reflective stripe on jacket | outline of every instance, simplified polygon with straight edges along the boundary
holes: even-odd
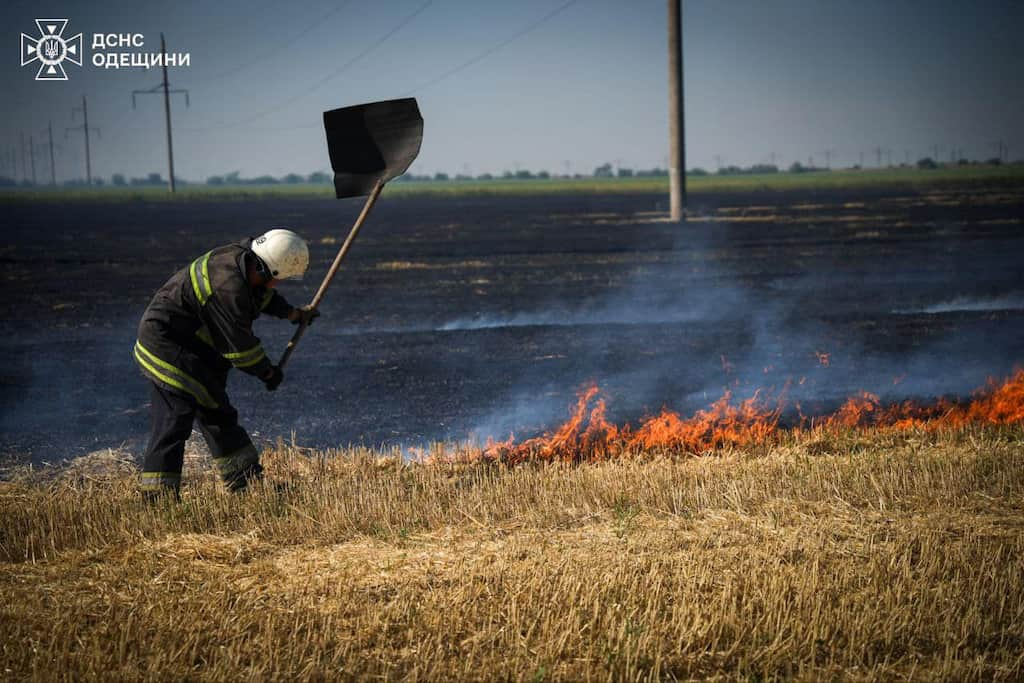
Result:
[[[213,249],[196,259],[169,279],[153,297],[140,322],[134,355],[137,363],[146,376],[172,391],[194,397],[201,406],[214,408],[227,399],[223,395],[228,369],[235,367],[254,376],[264,375],[272,365],[258,338],[253,334],[252,323],[262,313],[285,319],[292,307],[274,289],[249,286],[246,271],[247,259],[256,258],[249,249],[250,240]]]

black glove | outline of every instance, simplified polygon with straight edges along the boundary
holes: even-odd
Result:
[[[297,307],[293,309],[297,314],[293,320],[292,318],[292,323],[296,325],[303,324],[307,326],[311,325],[313,321],[321,315],[318,309],[312,308],[309,304],[301,307]]]
[[[264,382],[265,386],[268,391],[275,391],[284,379],[283,371],[277,366],[272,366],[271,370],[268,374],[261,378]]]

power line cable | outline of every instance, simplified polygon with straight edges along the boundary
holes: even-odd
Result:
[[[122,124],[126,123],[132,115],[132,109],[126,109],[110,128],[117,133],[123,130]],[[351,0],[346,0],[341,5],[333,8],[325,15],[318,20],[317,24],[313,24],[306,32],[320,23],[328,19],[349,4]],[[269,0],[255,7],[247,8],[250,16],[258,15],[262,9],[276,2],[276,0]],[[221,24],[221,25],[203,30],[196,34],[189,34],[190,39],[194,39],[196,35],[203,36],[213,32],[218,32],[229,24]],[[237,69],[233,69],[210,78],[218,78],[225,75],[229,75]],[[291,38],[286,44],[280,46],[276,51],[280,50],[294,42]],[[253,62],[248,62],[240,66],[237,70],[242,70]],[[254,59],[261,61],[267,54]],[[182,126],[181,130],[192,130]],[[230,26],[236,26],[239,24],[235,23]],[[301,37],[302,33],[297,35]],[[148,71],[146,77],[148,78]]]
[[[263,11],[272,5],[278,4],[279,0],[265,0],[254,5],[248,4],[245,8],[246,17],[242,20],[232,19],[213,25],[204,25],[197,31],[189,34],[190,40],[195,40],[197,37],[202,38],[215,34],[221,34],[227,31],[236,31],[252,23],[255,18],[263,18]]]
[[[535,30],[580,0],[568,0],[562,4],[524,27],[508,38],[451,69],[405,93],[404,96],[411,95],[436,84],[479,62]],[[431,4],[431,0],[427,2],[376,43],[344,65],[340,70],[318,82],[313,89],[317,88],[325,82],[338,75],[356,61],[375,48]],[[298,126],[263,128],[257,130],[272,131],[280,131],[318,128],[319,122]],[[289,99],[277,106],[242,122],[243,124],[255,120],[309,93],[303,93]],[[204,128],[188,130],[208,130]],[[217,128],[227,127],[223,125]]]
[[[525,27],[507,39],[484,51],[433,79],[422,84],[404,94],[411,95],[417,92],[433,86],[492,55],[520,38],[528,34],[567,9],[579,0],[568,0],[561,5]]]
[[[313,31],[322,25],[348,5],[351,0],[346,0],[334,7],[328,12],[276,47],[256,57],[249,59],[234,67],[204,78],[204,81],[216,81],[235,74],[261,63],[276,55]]]
[[[271,107],[245,119],[203,127],[181,129],[196,132],[218,129],[239,127],[260,119],[287,106],[296,101],[311,94],[328,82],[338,77],[361,59],[376,49],[413,20],[431,5],[434,0],[427,0],[415,10],[404,18],[390,30],[366,48],[350,59],[340,67],[312,84],[307,89],[281,101]],[[267,130],[292,130],[319,127],[319,122],[306,125],[277,128]]]
[[[127,108],[121,114],[113,123],[107,126],[108,130],[113,132],[107,134],[111,136],[111,140],[117,140],[119,136],[123,131],[127,122],[134,118],[132,108]],[[144,78],[148,81],[150,77],[150,72],[146,70],[139,72],[133,80],[140,81]],[[143,84],[139,82],[133,90],[141,88]]]

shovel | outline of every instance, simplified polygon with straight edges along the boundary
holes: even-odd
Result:
[[[423,130],[423,121],[415,98],[405,98],[345,107],[324,112],[323,117],[336,194],[338,199],[367,195],[363,208],[340,249],[309,306],[314,309],[318,307],[366,219],[376,202],[386,182],[404,173],[419,153]],[[300,324],[281,357],[278,366],[283,370],[306,329],[307,324]]]

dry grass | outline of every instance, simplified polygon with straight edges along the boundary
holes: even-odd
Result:
[[[702,458],[642,457],[597,465],[415,466],[369,452],[306,455],[284,446],[264,455],[273,484],[295,484],[286,492],[264,489],[236,499],[222,493],[202,460],[190,460],[184,502],[155,509],[142,507],[120,457],[106,453],[114,468],[81,464],[60,474],[35,471],[0,484],[0,662],[7,676],[19,678],[220,679],[256,678],[602,680],[725,678],[1020,680],[1024,671],[1024,427],[812,435],[749,451],[729,451]]]

